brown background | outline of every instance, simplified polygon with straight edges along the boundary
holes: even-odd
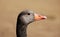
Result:
[[[30,24],[27,29],[27,33],[28,37],[60,37],[60,0],[0,0],[0,37],[16,37],[16,31],[15,33],[16,29],[15,31],[16,27],[16,20],[18,15],[22,10],[26,9],[30,9],[37,13],[44,15],[45,15],[49,18],[48,19],[41,21],[37,21]]]

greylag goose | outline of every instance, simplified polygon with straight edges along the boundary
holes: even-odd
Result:
[[[26,29],[27,29],[28,24],[29,24],[35,21],[46,19],[46,16],[39,15],[30,10],[24,10],[18,15],[17,19],[16,30],[16,37],[27,37]]]

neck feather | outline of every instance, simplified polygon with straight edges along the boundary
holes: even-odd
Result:
[[[16,32],[17,37],[27,37],[26,28],[27,30],[27,25],[24,25],[21,21],[17,20]]]

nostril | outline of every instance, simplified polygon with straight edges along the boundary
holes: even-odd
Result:
[[[40,15],[39,17],[41,17]]]

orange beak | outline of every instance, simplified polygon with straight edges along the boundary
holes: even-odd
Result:
[[[43,20],[48,18],[45,16],[39,15],[35,13],[34,15],[34,19],[35,21],[39,20]]]

